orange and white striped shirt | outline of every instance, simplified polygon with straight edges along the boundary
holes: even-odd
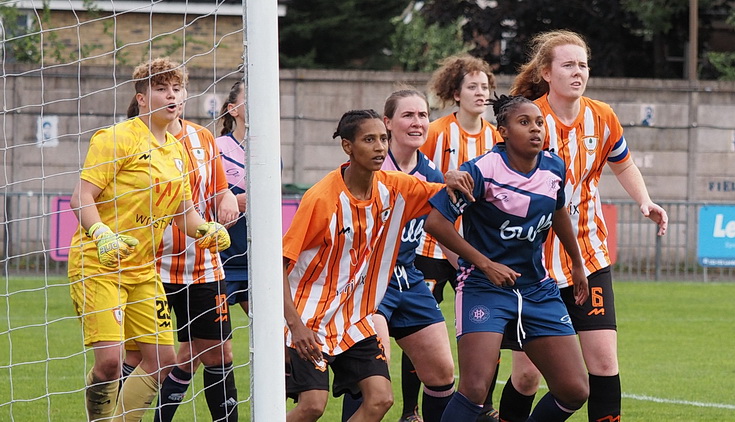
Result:
[[[571,126],[561,123],[552,110],[545,95],[535,101],[545,117],[547,128],[545,147],[550,148],[563,159],[567,166],[565,192],[565,196],[573,227],[585,265],[586,275],[611,265],[606,241],[608,232],[603,217],[598,187],[604,166],[608,162],[623,162],[631,158],[623,133],[623,129],[615,113],[608,104],[585,97],[581,98],[580,114]],[[557,282],[560,288],[571,285],[571,261],[552,229],[544,246],[545,264],[550,274]]]
[[[392,171],[376,171],[374,177],[371,198],[366,200],[357,199],[350,193],[343,180],[342,171],[349,164],[345,164],[329,174],[305,193],[290,226],[283,239],[283,256],[292,262],[287,270],[291,296],[304,324],[318,335],[323,344],[322,351],[330,355],[337,355],[347,350],[359,341],[376,334],[372,318],[387,289],[398,252],[403,228],[407,222],[430,211],[429,199],[445,185],[425,182],[404,173]],[[287,345],[291,345],[290,330],[287,334]]]
[[[450,170],[457,170],[461,164],[486,153],[497,143],[503,141],[496,128],[483,118],[481,132],[475,134],[471,134],[462,129],[456,117],[456,112],[430,122],[427,139],[420,150],[431,159],[443,174]]]
[[[189,176],[194,206],[198,213],[207,221],[215,221],[215,194],[227,190],[228,185],[216,143],[210,131],[201,126],[182,119],[182,131],[175,136],[184,146],[189,162]],[[158,255],[157,267],[163,283],[182,284],[204,283],[218,281],[225,278],[218,253],[212,253],[208,250],[197,247],[193,238],[189,237],[177,227],[170,225],[165,231]]]
[[[495,127],[483,118],[480,133],[470,134],[460,126],[455,113],[451,113],[430,123],[427,139],[420,150],[436,165],[443,175],[449,170],[457,170],[461,164],[474,158],[482,155],[491,150],[494,144],[504,141]],[[426,232],[417,248],[417,255],[443,260],[444,256],[435,239]],[[458,219],[456,228],[460,229],[461,219]]]

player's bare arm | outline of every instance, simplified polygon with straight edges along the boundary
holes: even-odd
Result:
[[[321,343],[316,333],[306,327],[301,319],[301,317],[296,308],[291,295],[290,285],[288,281],[288,268],[289,260],[284,258],[283,280],[284,286],[284,316],[288,327],[291,332],[292,346],[303,360],[310,360],[314,359],[318,361],[322,359]]]
[[[661,207],[653,202],[650,197],[646,187],[645,182],[639,169],[635,164],[631,158],[621,163],[607,163],[622,186],[633,200],[639,204],[641,213],[646,217],[650,219],[659,226],[658,235],[662,236],[666,233],[668,225],[668,217],[666,211]]]
[[[552,226],[562,245],[572,260],[572,280],[574,284],[574,289],[575,303],[580,306],[586,301],[589,296],[589,287],[587,278],[585,274],[584,265],[576,238],[573,231],[571,221],[566,206],[555,211],[552,220]]]

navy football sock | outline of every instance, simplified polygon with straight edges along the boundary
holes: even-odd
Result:
[[[455,392],[445,410],[441,420],[443,422],[471,421],[475,421],[482,410],[482,406],[472,402],[459,392]]]
[[[178,367],[174,367],[170,373],[163,382],[159,394],[159,399],[154,416],[154,422],[171,422],[176,411],[183,400],[192,378],[193,374],[183,370]]]

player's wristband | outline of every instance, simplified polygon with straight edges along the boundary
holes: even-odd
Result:
[[[87,236],[94,239],[103,233],[112,230],[102,222],[97,222],[92,225],[87,232]]]

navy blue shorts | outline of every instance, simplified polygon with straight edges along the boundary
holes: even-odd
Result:
[[[242,302],[249,302],[249,284],[248,280],[241,281],[237,280],[232,281],[228,280],[227,279],[226,284],[228,303],[232,305]]]
[[[529,286],[518,288],[500,288],[486,280],[468,279],[458,284],[456,302],[456,323],[457,339],[465,334],[475,332],[489,332],[504,333],[509,323],[513,323],[516,327],[510,327],[523,342],[539,337],[552,336],[575,335],[570,318],[555,281],[551,279]]]
[[[426,283],[420,282],[415,284],[406,290],[399,290],[394,283],[390,284],[383,299],[378,308],[377,312],[386,318],[391,336],[399,339],[430,325],[444,321],[444,317],[435,299]],[[407,332],[405,329],[410,327],[414,329]]]
[[[300,393],[305,391],[320,390],[329,391],[329,374],[327,369],[331,368],[334,375],[333,388],[333,396],[337,397],[348,392],[354,396],[359,396],[360,392],[358,384],[362,380],[374,375],[383,376],[390,381],[390,376],[384,349],[377,336],[371,336],[359,342],[344,352],[335,356],[331,356],[323,353],[323,361],[319,363],[303,360],[293,348],[287,347],[286,350],[290,357],[291,367],[291,372],[286,379],[286,392],[288,397],[297,400]]]

